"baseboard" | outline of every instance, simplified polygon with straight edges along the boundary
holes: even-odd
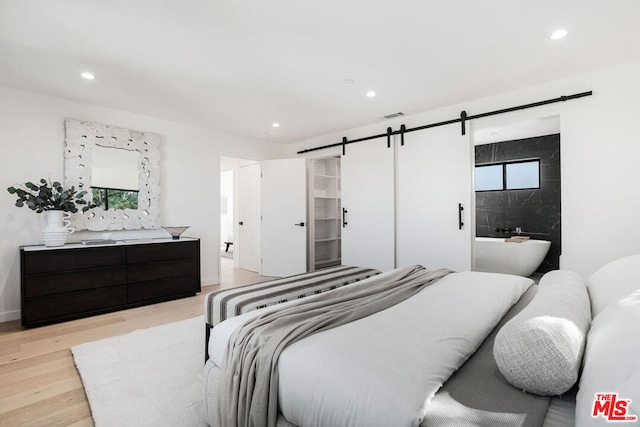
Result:
[[[201,280],[201,286],[207,286],[218,285],[219,283],[219,281],[217,277],[213,278],[205,278]]]
[[[14,311],[0,312],[0,323],[16,320],[20,319],[21,315],[21,314],[20,310],[12,310]]]

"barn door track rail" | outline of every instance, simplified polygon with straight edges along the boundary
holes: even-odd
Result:
[[[593,91],[589,91],[536,102],[492,111],[473,115],[468,115],[466,111],[462,111],[458,118],[411,128],[407,128],[403,123],[398,131],[388,127],[385,133],[349,140],[344,136],[341,142],[302,150],[296,153],[299,154],[330,148],[341,146],[343,155],[346,155],[346,145],[385,137],[387,138],[387,146],[391,147],[391,136],[396,135],[401,135],[401,145],[404,145],[404,134],[407,133],[451,124],[460,123],[462,136],[466,134],[466,122],[470,120],[492,116],[527,109],[580,98],[593,95]]]

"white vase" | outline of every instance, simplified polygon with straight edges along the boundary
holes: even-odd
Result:
[[[71,214],[60,210],[50,210],[45,212],[47,220],[47,224],[42,232],[42,239],[46,247],[55,247],[64,245],[68,235],[75,231],[73,228],[69,227],[70,223],[69,218]]]

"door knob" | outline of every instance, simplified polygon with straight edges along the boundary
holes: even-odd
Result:
[[[300,223],[293,224],[296,226],[304,227],[305,225],[305,223],[304,222],[300,222]]]
[[[242,226],[243,225],[243,221],[240,221],[239,224],[240,225]]]

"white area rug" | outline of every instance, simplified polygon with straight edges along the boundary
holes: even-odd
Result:
[[[203,404],[204,320],[200,317],[146,329],[138,330],[128,334],[79,345],[71,349],[83,382],[96,426],[206,426]]]

